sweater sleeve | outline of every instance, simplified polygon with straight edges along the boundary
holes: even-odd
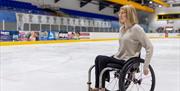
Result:
[[[121,45],[120,47],[121,44],[120,43],[122,35],[122,25],[119,29],[119,37],[118,35],[119,41],[118,42],[119,44],[117,53],[114,54],[116,57],[121,49]]]
[[[138,26],[136,27],[135,28],[135,32],[134,30],[135,34],[135,35],[137,39],[144,48],[145,48],[146,52],[145,62],[144,65],[144,69],[148,68],[153,54],[153,46],[151,42],[147,36],[146,35],[143,28],[139,26]]]

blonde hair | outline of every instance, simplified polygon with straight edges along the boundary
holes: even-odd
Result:
[[[120,10],[124,10],[126,12],[127,18],[127,23],[133,25],[133,24],[137,24],[138,22],[138,20],[136,10],[132,5],[125,5],[126,6],[122,6],[120,9]]]

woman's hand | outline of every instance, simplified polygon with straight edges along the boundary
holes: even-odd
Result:
[[[144,69],[143,73],[145,74],[143,75],[148,75],[149,71],[149,69],[147,67],[146,69]]]

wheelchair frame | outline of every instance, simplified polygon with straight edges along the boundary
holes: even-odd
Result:
[[[131,58],[127,61],[126,62],[124,66],[123,65],[122,69],[115,68],[111,67],[107,67],[102,70],[99,77],[99,87],[101,90],[102,86],[102,80],[103,74],[107,71],[113,71],[120,72],[120,75],[124,73],[123,72],[127,71],[128,68],[136,63],[138,63],[139,61],[139,63],[143,62],[144,64],[144,59],[142,59],[138,57],[135,57]],[[92,85],[91,80],[91,73],[92,69],[96,66],[94,65],[92,66],[91,66],[88,72],[88,83],[87,81],[88,87],[88,91],[90,91],[91,87],[91,83]],[[153,68],[152,69],[151,65],[149,65],[149,68],[152,73],[152,78],[153,84],[152,82],[153,88],[151,85],[151,90],[149,91],[154,91],[155,85],[155,76]],[[123,81],[125,79],[121,79],[121,77],[119,81]],[[119,89],[121,89],[120,87]]]

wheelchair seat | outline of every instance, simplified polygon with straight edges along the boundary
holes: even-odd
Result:
[[[108,63],[110,64],[107,64],[107,67],[115,68],[120,69],[122,69],[123,66],[119,64],[112,63]]]

